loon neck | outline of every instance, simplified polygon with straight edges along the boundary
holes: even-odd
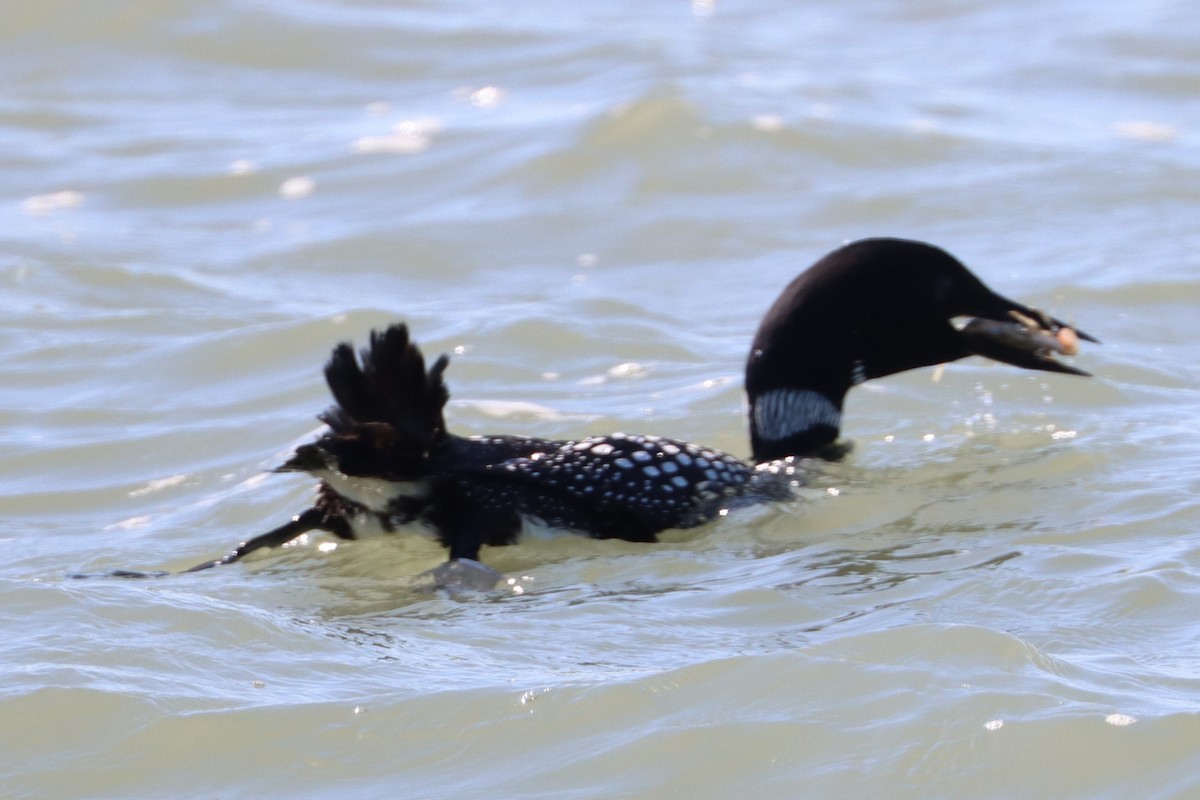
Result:
[[[749,399],[749,420],[752,455],[755,463],[764,463],[788,457],[816,454],[834,442],[839,435],[844,392],[832,396],[827,392],[809,388],[777,387],[758,392],[751,392]]]
[[[749,424],[752,454],[755,463],[764,463],[792,456],[822,455],[839,436],[845,396],[852,387],[868,379],[867,369],[862,360],[836,342],[822,341],[821,336],[805,336],[799,340],[813,343],[796,348],[778,336],[766,335],[760,330],[746,365],[745,385],[749,406]]]

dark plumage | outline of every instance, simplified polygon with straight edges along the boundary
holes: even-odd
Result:
[[[602,538],[652,542],[661,530],[699,525],[736,501],[787,497],[791,487],[768,462],[821,452],[837,440],[845,393],[860,381],[979,354],[1029,369],[1086,374],[1052,359],[1053,353],[1074,352],[1068,336],[1096,341],[1037,311],[995,294],[948,253],[927,244],[895,239],[868,239],[836,249],[794,280],[767,313],[754,340],[745,371],[753,465],[709,448],[659,437],[617,434],[564,441],[507,436],[465,438],[446,432],[443,410],[449,395],[442,378],[448,361],[443,355],[428,368],[403,323],[372,333],[369,345],[357,357],[349,344],[338,345],[324,371],[336,404],[320,416],[330,429],[315,442],[302,446],[278,471],[306,471],[320,480],[315,504],[287,524],[248,541],[223,558],[197,565],[193,570],[230,563],[259,548],[278,545],[314,529],[347,539],[412,524],[431,530],[454,559],[478,559],[481,546],[514,543],[528,519]]]
[[[934,246],[908,240],[879,238],[857,241],[829,253],[791,282],[764,316],[753,342],[746,367],[746,389],[750,404],[751,446],[756,463],[813,452],[837,439],[844,396],[852,386],[867,380],[978,355],[1030,369],[1085,375],[1082,371],[1053,360],[1051,355],[1064,349],[1053,335],[1069,326],[1040,312],[994,293],[954,257]],[[763,399],[777,398],[776,405],[799,407],[784,420],[760,408]],[[956,316],[976,319],[960,329],[951,322]],[[1040,326],[1034,329],[1020,323],[1013,313]],[[1096,341],[1082,332],[1078,337]]]

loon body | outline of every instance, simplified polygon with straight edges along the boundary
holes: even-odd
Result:
[[[662,437],[616,434],[561,441],[514,436],[464,437],[447,432],[442,412],[449,396],[442,377],[449,361],[442,355],[429,368],[403,322],[371,334],[369,345],[358,356],[346,342],[335,347],[324,374],[336,403],[319,417],[330,429],[314,442],[300,447],[277,471],[307,472],[320,480],[314,505],[278,528],[249,540],[224,557],[195,566],[190,571],[231,563],[258,549],[283,544],[310,530],[322,530],[344,539],[357,539],[369,530],[423,525],[448,549],[450,559],[478,559],[481,546],[515,543],[527,520],[596,537],[651,542],[661,530],[701,525],[732,503],[789,497],[790,485],[777,463],[782,459],[829,453],[839,434],[844,396],[852,386],[870,379],[979,354],[1024,368],[1080,375],[1088,374],[1053,359],[1055,353],[1073,354],[1075,338],[1095,340],[1044,314],[994,293],[948,253],[931,245],[899,239],[866,239],[846,245],[825,256],[788,285],[761,322],[745,368],[752,458],[749,463],[714,449]]]

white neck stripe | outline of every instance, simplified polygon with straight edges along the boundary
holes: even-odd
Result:
[[[759,438],[769,440],[784,440],[818,426],[840,428],[841,411],[823,394],[812,390],[787,388],[770,390],[755,398],[753,412],[753,423]]]

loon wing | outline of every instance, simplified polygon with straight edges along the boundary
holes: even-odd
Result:
[[[504,460],[463,476],[457,485],[469,495],[468,502],[486,515],[489,508],[498,513],[511,508],[551,525],[585,532],[596,538],[619,538],[631,541],[651,541],[660,530],[697,526],[715,515],[724,499],[744,492],[754,475],[752,468],[733,456],[705,447],[661,437],[615,434],[565,442],[553,451]]]

